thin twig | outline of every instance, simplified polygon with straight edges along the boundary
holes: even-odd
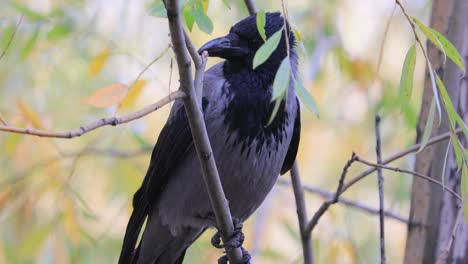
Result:
[[[340,177],[338,186],[334,196],[329,200],[325,201],[313,216],[312,218],[307,225],[304,231],[304,232],[311,233],[314,228],[317,224],[322,215],[327,211],[330,206],[330,205],[334,204],[338,202],[339,196],[342,192],[342,189],[345,177],[350,166],[356,161],[356,157],[355,153],[352,153],[352,157],[348,160],[343,169]]]
[[[443,188],[443,184],[441,182],[434,179],[426,175],[416,172],[400,168],[377,164],[372,162],[367,161],[363,159],[358,156],[356,156],[356,161],[372,167],[399,172],[413,175],[415,176],[426,180]],[[445,188],[445,190],[461,202],[462,199],[459,194],[458,194],[454,191],[448,188]]]
[[[311,237],[311,233],[305,232],[306,225],[308,220],[305,199],[303,189],[297,164],[297,161],[295,161],[290,171],[294,195],[295,196],[296,208],[301,236],[304,260],[304,264],[314,264],[314,257]]]
[[[385,45],[387,36],[389,31],[392,19],[394,15],[396,9],[396,5],[394,5],[394,7],[390,16],[386,24],[383,35],[382,40],[379,51],[378,56],[377,64],[375,73],[374,80],[370,83],[374,84],[377,79],[380,71],[383,55]]]
[[[391,155],[387,158],[382,161],[382,164],[387,164],[403,157],[411,153],[416,152],[420,149],[421,145],[422,144],[418,143],[404,150],[395,153]],[[376,167],[372,167],[362,172],[347,182],[342,188],[342,192],[345,192],[349,188],[355,184],[368,175],[376,171],[377,169]],[[440,135],[432,137],[427,143],[426,146],[427,147],[442,141],[448,140],[450,137],[450,132],[447,132]],[[456,134],[462,133],[462,130],[460,128],[455,130]]]
[[[10,46],[16,34],[18,29],[21,24],[23,19],[23,15],[21,15],[7,43],[4,49],[0,54],[0,60],[5,56],[6,52]]]
[[[203,179],[207,189],[212,208],[216,218],[217,227],[222,235],[223,241],[227,241],[232,237],[234,229],[232,218],[226,198],[223,190],[214,159],[203,116],[199,105],[197,101],[196,90],[202,89],[194,86],[191,69],[191,63],[187,48],[187,41],[184,36],[184,30],[182,18],[180,15],[180,6],[178,0],[166,0],[164,2],[167,12],[171,40],[176,57],[180,80],[181,88],[187,95],[184,101],[184,106],[186,112],[193,138],[194,145],[199,159],[202,170]],[[239,247],[227,252],[228,258],[231,263],[239,263],[242,257],[242,253]],[[201,66],[197,71],[204,70]]]
[[[184,37],[186,46],[190,54],[195,65],[195,75],[194,82],[195,90],[198,102],[198,104],[201,104],[201,99],[203,95],[203,85],[204,73],[204,69],[206,65],[208,54],[206,51],[202,53],[199,57],[198,52],[195,47],[193,43],[192,43],[186,30],[184,28]]]
[[[343,170],[338,187],[337,191],[334,195],[332,199],[325,201],[320,207],[309,222],[306,229],[306,232],[312,232],[321,217],[328,209],[332,204],[336,203],[340,195],[345,191],[344,187],[348,186],[348,189],[351,185],[349,183],[343,186],[342,182],[347,172],[347,170],[352,163],[352,162],[357,161],[364,164],[372,167],[376,170],[380,168],[397,172],[401,172],[413,175],[424,179],[430,182],[438,185],[442,187],[442,183],[428,176],[415,172],[407,170],[394,167],[387,166],[374,163],[364,160],[355,154],[353,153],[352,159],[347,162]],[[446,188],[446,191],[457,199],[461,201],[461,197],[457,193],[450,189]],[[364,176],[359,179],[362,179],[366,176]],[[339,187],[342,186],[342,188]]]
[[[377,171],[378,175],[378,181],[379,203],[379,212],[380,242],[381,264],[386,264],[385,245],[385,236],[384,219],[385,221],[384,214],[384,180],[382,170],[380,167]],[[376,152],[377,162],[380,166],[382,163],[381,147],[381,143],[380,122],[381,120],[378,114],[375,119],[376,146]]]
[[[378,215],[380,210],[358,203],[358,202],[347,199],[340,196],[338,200],[338,203],[366,212],[370,214]],[[335,194],[319,188],[308,185],[301,185],[305,191],[309,193],[317,195],[327,199],[332,199]],[[389,211],[384,211],[385,217],[399,221],[405,224],[409,224],[409,220]],[[284,179],[279,179],[277,182],[282,185],[287,186],[291,186],[292,182]]]
[[[118,116],[103,118],[93,122],[74,130],[62,132],[56,132],[37,129],[31,128],[21,128],[10,126],[0,126],[0,131],[31,135],[42,137],[62,138],[66,138],[68,139],[80,136],[91,131],[104,126],[115,126],[135,120],[147,115],[159,109],[165,105],[179,98],[185,98],[185,93],[179,90],[169,94],[168,96],[151,105],[147,106],[140,110],[135,112],[118,117]]]
[[[5,120],[1,114],[0,115],[0,124],[1,122],[4,126],[8,126],[8,124]]]
[[[453,225],[451,235],[449,240],[445,248],[439,257],[437,261],[437,264],[441,264],[444,263],[445,260],[449,254],[452,245],[455,238],[457,229],[459,225],[460,218],[462,217],[463,213],[463,206],[459,206],[458,209],[457,215],[455,221],[455,222]]]

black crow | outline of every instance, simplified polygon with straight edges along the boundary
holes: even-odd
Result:
[[[295,39],[280,13],[267,13],[265,27],[267,38],[283,28],[280,44],[266,62],[253,71],[252,64],[255,53],[264,42],[257,29],[255,15],[250,16],[235,24],[227,35],[213,40],[205,44],[199,52],[207,51],[209,55],[226,59],[206,71],[203,86],[202,108],[207,129],[223,187],[233,217],[241,222],[245,220],[258,208],[272,188],[279,174],[283,174],[289,170],[295,160],[299,142],[300,130],[300,112],[292,81],[274,120],[267,126],[274,104],[272,97],[272,85],[277,71],[283,59],[290,54],[292,76],[296,76],[297,58],[295,47]],[[127,227],[119,263],[142,263],[171,264],[182,263],[187,248],[209,227],[217,226],[203,180],[182,100],[178,100],[174,104],[167,122],[161,132],[152,154],[149,168],[142,184],[135,194],[133,200],[133,211]],[[146,218],[147,222],[139,246],[135,247]],[[286,44],[286,33],[288,39],[289,45]]]

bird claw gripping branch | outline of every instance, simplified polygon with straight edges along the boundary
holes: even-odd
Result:
[[[217,248],[224,248],[228,252],[235,248],[241,248],[243,256],[241,264],[250,264],[251,257],[247,250],[242,247],[245,237],[242,231],[243,225],[242,221],[236,218],[233,218],[234,231],[232,237],[228,241],[221,245],[221,234],[218,230],[211,240],[212,245]],[[226,255],[225,255],[218,259],[218,264],[228,264],[227,259],[228,260]]]

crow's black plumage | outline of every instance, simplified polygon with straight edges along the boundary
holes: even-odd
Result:
[[[224,190],[233,216],[242,221],[248,218],[260,205],[273,186],[279,174],[283,174],[291,168],[296,156],[300,134],[300,115],[299,104],[294,91],[292,82],[276,116],[272,123],[266,126],[274,105],[271,101],[273,80],[281,62],[288,54],[285,31],[277,48],[265,63],[253,70],[252,63],[255,53],[264,42],[257,30],[255,14],[235,24],[226,36],[212,40],[203,46],[199,52],[207,50],[210,56],[220,57],[226,60],[209,69],[205,74],[202,103],[205,122]],[[119,263],[142,263],[173,264],[182,263],[187,248],[209,227],[216,225],[214,216],[203,181],[190,130],[182,101],[175,102],[167,122],[160,134],[152,155],[149,168],[141,187],[134,195],[133,204],[134,208],[127,227],[120,256]],[[294,36],[279,13],[267,13],[266,18],[265,34],[269,37],[285,26],[287,27],[292,74],[296,75],[297,61]],[[148,220],[140,243],[136,249],[137,240],[145,220]]]

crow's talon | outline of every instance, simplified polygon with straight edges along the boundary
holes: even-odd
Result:
[[[221,243],[221,234],[218,230],[212,238],[211,237],[211,242],[212,246],[213,246],[217,248],[223,248],[223,245]]]
[[[242,264],[251,264],[250,259],[251,261],[251,256],[247,250],[242,247],[241,246],[242,254],[243,254],[242,259]]]
[[[242,256],[241,263],[239,264],[251,264],[250,259],[251,261],[251,256],[247,250],[242,247],[241,246]],[[224,255],[218,259],[218,264],[228,264],[228,259],[226,255]]]
[[[211,239],[211,243],[214,247],[219,248],[223,248],[227,251],[229,251],[233,249],[233,248],[237,248],[241,247],[245,239],[245,236],[242,231],[243,224],[242,221],[236,218],[233,218],[234,231],[232,236],[229,240],[222,244],[221,241],[221,232],[217,231],[213,237]]]
[[[224,255],[218,259],[218,264],[228,264],[228,259],[226,255]]]

